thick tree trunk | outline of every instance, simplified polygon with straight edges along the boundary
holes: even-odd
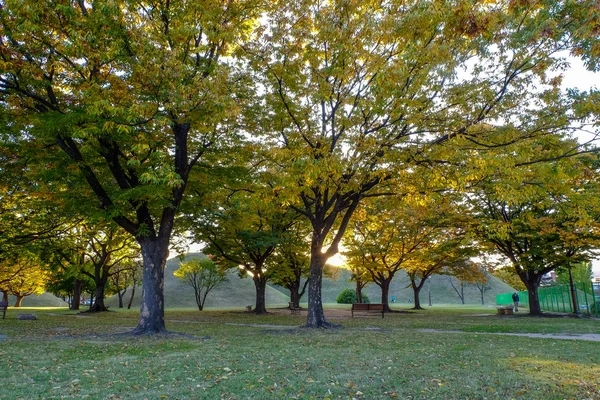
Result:
[[[363,303],[362,286],[360,281],[356,281],[356,287],[355,292],[356,290],[356,295],[357,303],[361,304]]]
[[[138,240],[140,245],[143,261],[143,279],[142,296],[140,310],[140,316],[138,324],[133,333],[137,335],[148,334],[153,334],[166,332],[164,320],[164,268],[168,252],[168,238],[163,240],[157,239],[152,240],[144,238]]]
[[[423,286],[423,284],[424,280],[421,281],[421,284],[417,285],[415,281],[411,279],[411,286],[413,289],[414,301],[414,305],[413,309],[418,310],[422,310],[423,308],[421,307],[420,300],[420,292]]]
[[[542,275],[537,273],[529,272],[525,272],[524,276],[520,276],[527,289],[528,293],[529,307],[530,311],[530,315],[535,315],[537,316],[542,315],[541,305],[540,304],[538,294],[538,289],[541,282]]]
[[[388,301],[389,293],[389,288],[391,281],[391,276],[389,279],[385,279],[380,281],[381,282],[376,282],[380,287],[381,288],[382,298],[382,303],[384,308],[384,312],[388,313],[392,312],[391,308],[389,306],[389,299]]]
[[[6,291],[2,291],[3,295],[2,296],[2,302],[8,302],[8,292]]]
[[[313,240],[311,247],[310,271],[308,291],[308,305],[307,322],[306,327],[311,328],[333,328],[337,326],[326,321],[322,304],[322,276],[323,270],[326,260],[324,255],[323,255],[321,246],[315,245]]]
[[[96,282],[95,296],[95,300],[90,308],[89,312],[103,312],[108,310],[104,303],[105,297],[105,293],[106,279],[104,278]]]
[[[267,281],[264,275],[254,275],[253,280],[255,285],[256,293],[256,299],[254,312],[257,314],[264,314],[267,312],[266,307],[266,285]]]
[[[16,300],[14,308],[15,307],[21,307],[21,305],[22,301],[25,296],[21,295],[16,295]]]
[[[292,303],[295,307],[299,307],[299,299],[300,301],[299,294],[299,289],[298,285],[293,284],[295,285],[289,285],[288,288],[290,291],[290,299]]]
[[[79,310],[80,308],[81,294],[82,287],[82,283],[79,279],[75,279],[74,281],[73,292],[73,300],[71,303],[70,309],[73,310]]]

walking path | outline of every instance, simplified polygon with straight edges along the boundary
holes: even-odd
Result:
[[[441,333],[464,334],[493,335],[498,335],[513,336],[533,338],[551,339],[568,340],[579,340],[600,342],[600,334],[564,334],[560,333],[554,334],[522,333],[491,332],[469,332],[454,330],[419,329],[418,330],[419,332],[432,333]]]

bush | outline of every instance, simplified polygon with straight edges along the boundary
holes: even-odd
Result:
[[[340,304],[352,304],[357,302],[357,299],[355,290],[351,289],[347,288],[349,289],[345,289],[336,297],[336,302]],[[366,303],[370,303],[368,296],[364,293],[362,294],[363,302]]]

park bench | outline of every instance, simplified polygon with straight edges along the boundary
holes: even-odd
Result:
[[[513,306],[511,305],[507,305],[505,306],[501,306],[497,307],[498,315],[513,315]]]
[[[295,305],[293,302],[289,302],[289,308],[292,314],[299,313],[301,311],[300,307]]]
[[[6,311],[8,307],[8,302],[0,302],[0,312],[4,313],[2,319],[6,319],[5,318]]]
[[[353,303],[352,306],[351,313],[352,311],[352,317],[354,317],[354,312],[379,313],[381,313],[382,318],[384,318],[384,308],[383,304],[369,304]]]

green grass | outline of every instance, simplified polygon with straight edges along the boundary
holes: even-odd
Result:
[[[485,332],[578,333],[600,333],[600,321],[591,319],[476,316],[494,310],[473,307],[439,309],[388,315],[383,319],[375,317],[349,318],[349,312],[340,312],[330,321],[342,324],[344,328],[325,331],[300,328],[306,317],[283,313],[258,316],[237,311],[166,310],[167,329],[187,334],[155,337],[136,337],[112,335],[133,328],[137,321],[137,311],[123,311],[84,316],[65,310],[36,310],[38,321],[16,321],[17,310],[9,310],[6,320],[0,320],[0,333],[8,337],[0,343],[0,357],[3,361],[3,372],[0,376],[0,399],[62,398],[181,399],[191,398],[260,399],[298,398],[338,398],[499,399],[514,398],[531,399],[600,398],[600,358],[598,342],[534,338],[481,334]]]

